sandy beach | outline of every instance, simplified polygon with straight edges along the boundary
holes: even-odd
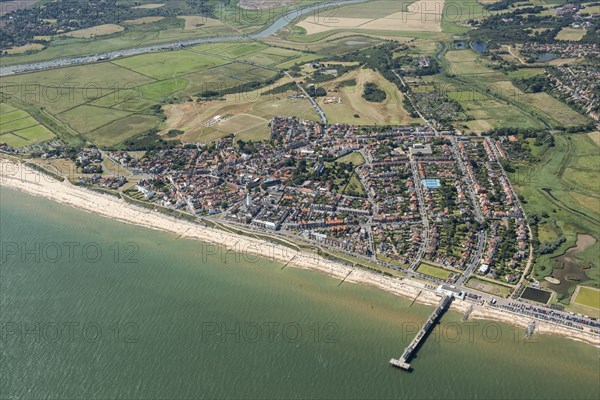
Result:
[[[248,259],[258,256],[277,261],[295,267],[320,271],[334,277],[342,279],[351,271],[345,282],[350,282],[369,285],[412,300],[416,298],[416,302],[428,305],[438,305],[439,297],[422,282],[406,278],[393,278],[350,267],[327,260],[315,254],[295,251],[289,248],[249,237],[226,232],[173,218],[164,214],[133,205],[117,198],[74,186],[67,181],[60,182],[51,177],[11,160],[0,158],[0,186],[18,190],[32,195],[39,196],[98,215],[127,223],[168,232],[184,238],[194,239],[220,246],[240,254]],[[481,319],[497,321],[521,327],[525,327],[534,319],[485,306],[476,305],[470,315],[470,319]],[[600,346],[600,337],[586,332],[582,332],[555,324],[537,320],[537,333],[558,335]],[[455,300],[450,308],[459,312],[465,312],[471,302]],[[214,245],[215,255],[218,247]]]

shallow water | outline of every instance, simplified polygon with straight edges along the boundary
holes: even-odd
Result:
[[[432,309],[369,287],[345,283],[316,272],[283,267],[278,263],[222,252],[200,242],[180,239],[173,235],[116,222],[0,187],[1,258],[0,279],[1,344],[0,398],[284,398],[501,398],[546,399],[597,398],[600,393],[598,348],[554,336],[534,336],[535,342],[524,341],[523,332],[507,325],[484,321],[463,323],[460,314],[448,312],[411,363],[415,371],[410,374],[388,367],[390,357],[398,357]]]

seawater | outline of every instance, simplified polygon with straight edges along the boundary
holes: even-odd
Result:
[[[369,287],[346,283],[319,273],[287,267],[276,262],[215,252],[213,247],[174,235],[113,221],[46,200],[0,187],[0,239],[2,246],[0,273],[0,399],[57,398],[189,399],[194,398],[445,399],[552,399],[599,398],[599,349],[559,337],[536,335],[532,341],[523,340],[524,331],[489,321],[462,322],[460,313],[448,312],[411,362],[415,370],[410,374],[387,366],[390,357],[398,357],[414,335],[415,327],[424,322],[432,309]]]

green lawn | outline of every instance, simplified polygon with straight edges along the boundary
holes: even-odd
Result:
[[[362,184],[356,173],[353,173],[348,183],[344,189],[344,194],[358,196],[366,196],[366,190]]]
[[[10,108],[6,108],[7,112],[0,112],[1,119],[1,123],[4,124],[20,119],[25,118],[29,116],[26,111],[13,109],[15,111],[7,111],[11,109]]]
[[[188,84],[187,80],[180,77],[178,78],[173,78],[160,81],[148,84],[140,87],[141,95],[146,98],[151,99],[159,99],[166,96],[186,88]]]
[[[586,287],[580,287],[578,295],[574,301],[580,304],[600,309],[600,290],[592,288]]]
[[[146,131],[157,126],[160,121],[157,117],[148,115],[131,115],[107,124],[98,129],[95,130],[86,135],[89,140],[101,146],[112,147],[116,146],[131,137]]]
[[[349,162],[356,166],[359,166],[364,164],[365,162],[364,158],[361,153],[354,151],[339,158],[334,161],[339,162],[345,162],[345,163]]]
[[[13,132],[13,134],[26,138],[31,144],[48,140],[55,138],[55,136],[49,129],[39,123],[38,125],[30,127],[17,131]]]
[[[439,267],[423,262],[418,266],[416,271],[420,273],[441,279],[447,279],[451,276],[451,272]]]
[[[116,120],[130,116],[129,112],[122,111],[86,105],[82,105],[59,115],[60,119],[77,131],[81,133],[88,133],[102,126],[110,123]]]

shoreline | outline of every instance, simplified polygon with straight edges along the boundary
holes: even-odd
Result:
[[[345,282],[365,284],[423,305],[436,306],[440,299],[424,283],[408,278],[393,278],[350,267],[307,252],[296,251],[291,248],[242,235],[227,232],[171,217],[157,211],[148,210],[114,197],[74,186],[67,180],[60,182],[49,176],[26,166],[21,162],[10,161],[5,158],[0,158],[0,188],[5,187],[36,196],[41,197],[91,213],[118,221],[174,234],[181,238],[198,240],[212,245],[221,246],[227,250],[264,258],[298,268],[317,271],[339,279],[346,277]],[[456,299],[451,305],[450,310],[464,313],[470,305],[474,305],[469,319],[496,321],[524,328],[532,321],[536,321],[536,333],[558,335],[600,347],[600,337],[590,333],[577,331],[566,327],[487,306],[476,305],[470,302]]]

